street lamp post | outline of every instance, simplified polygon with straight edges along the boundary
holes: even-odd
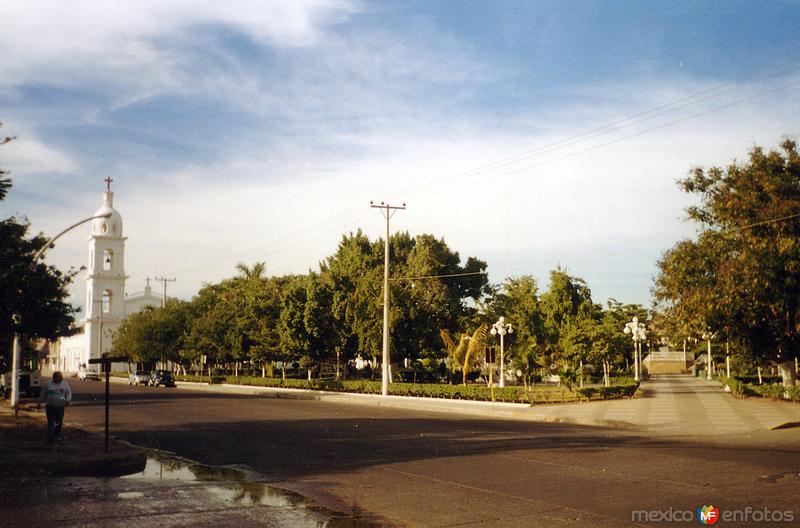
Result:
[[[505,319],[502,315],[492,326],[490,332],[493,336],[499,334],[501,347],[500,354],[500,370],[499,387],[505,387],[504,364],[504,335],[513,333],[513,329],[511,323],[505,323]]]
[[[702,334],[702,338],[707,341],[707,367],[706,380],[712,380],[712,372],[711,374],[712,366],[712,347],[711,343],[712,339],[716,336],[716,333],[711,333],[709,329]]]
[[[730,378],[730,358],[729,343],[730,342],[726,341],[726,377]]]
[[[19,396],[19,383],[18,379],[19,375],[20,352],[21,346],[19,329],[22,323],[20,314],[15,314],[13,319],[17,329],[14,336],[12,358],[12,391],[10,404],[14,409],[16,414],[18,412]],[[34,255],[30,266],[32,270],[38,261],[49,247],[59,238],[71,230],[87,222],[101,218],[109,218],[112,213],[108,213],[101,215],[91,216],[73,224],[49,239]]]
[[[632,321],[626,324],[624,330],[624,334],[630,334],[634,343],[634,379],[639,382],[640,379],[640,363],[641,343],[646,337],[645,325],[639,322],[638,317],[633,317]]]

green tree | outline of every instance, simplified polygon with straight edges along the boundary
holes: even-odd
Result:
[[[516,369],[524,371],[529,367],[540,362],[545,343],[545,335],[544,324],[538,296],[538,288],[535,280],[530,274],[517,278],[508,278],[491,300],[487,314],[491,320],[495,320],[500,316],[505,317],[507,323],[512,325],[513,333],[505,336],[505,341],[509,358]],[[530,372],[530,377],[536,372]]]
[[[284,355],[284,361],[301,361],[302,365],[306,367],[309,381],[311,378],[311,369],[312,365],[310,359],[312,337],[309,333],[305,324],[307,297],[307,284],[308,278],[304,276],[296,276],[285,284],[282,290],[282,304],[279,325],[280,344]]]
[[[183,352],[186,344],[190,303],[172,298],[165,307],[147,307],[142,311],[129,315],[115,332],[112,348],[112,354],[127,357],[131,362],[150,365],[166,361],[185,365]]]
[[[779,366],[785,385],[795,385],[794,361],[800,353],[800,161],[795,142],[787,140],[781,144],[781,151],[766,152],[760,147],[753,148],[744,164],[735,161],[726,168],[695,169],[680,184],[683,190],[699,197],[699,204],[687,209],[688,218],[699,223],[702,230],[696,241],[683,241],[667,252],[659,263],[659,273],[653,291],[662,311],[678,321],[675,326],[704,326],[742,344],[753,356],[774,362]]]
[[[462,267],[458,253],[451,250],[443,240],[430,235],[410,236],[407,232],[392,235],[390,243],[391,295],[389,320],[391,337],[391,352],[393,358],[408,357],[416,359],[421,351],[441,350],[439,328],[457,329],[460,318],[474,309],[468,300],[482,296],[487,284],[485,263],[471,256]],[[383,294],[383,240],[371,241],[360,232],[343,237],[336,252],[321,265],[320,274],[332,289],[332,311],[334,318],[334,339],[338,346],[349,349],[348,357],[354,357],[357,350],[378,357],[382,348]]]
[[[224,283],[205,285],[191,301],[191,318],[187,340],[187,348],[183,358],[197,363],[201,356],[206,356],[209,366],[233,361],[234,356],[231,352],[230,343],[242,340],[241,336],[236,334],[234,321],[235,311],[230,288],[230,283],[223,281]]]
[[[583,279],[571,276],[559,267],[552,271],[550,275],[550,283],[547,291],[540,297],[540,305],[543,321],[543,330],[546,349],[555,361],[561,361],[564,366],[575,358],[573,347],[566,351],[563,346],[577,340],[582,329],[576,320],[590,318],[594,310],[594,306],[591,299],[591,291]]]
[[[111,350],[112,355],[126,357],[129,362],[140,364],[152,363],[158,359],[152,352],[154,341],[153,325],[155,308],[147,307],[142,310],[126,317],[114,333],[114,337]]]
[[[0,221],[0,364],[0,370],[11,364],[12,336],[17,332],[24,340],[53,339],[72,334],[75,310],[68,302],[68,287],[75,275],[76,271],[62,272],[41,262],[33,263],[33,255],[48,242],[42,234],[29,236],[30,225],[27,220],[11,216]],[[6,177],[7,172],[0,169],[0,200],[4,199],[11,187],[11,180]],[[9,142],[12,138],[0,139],[0,145]]]
[[[331,312],[333,299],[330,285],[315,273],[310,273],[306,279],[306,299],[303,317],[303,321],[308,339],[308,348],[306,355],[312,363],[316,364],[336,353],[336,347],[333,320]],[[337,367],[339,358],[337,357]]]

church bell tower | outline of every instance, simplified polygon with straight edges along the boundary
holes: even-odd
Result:
[[[124,317],[124,305],[125,277],[124,268],[124,248],[126,237],[123,237],[123,225],[121,215],[113,208],[113,194],[111,184],[113,180],[109,177],[105,179],[107,187],[104,193],[102,207],[95,212],[95,216],[110,214],[109,218],[98,218],[93,220],[89,242],[89,258],[86,281],[86,293],[87,297],[86,308],[85,330],[89,358],[98,358],[103,353],[110,352],[112,334],[120,325]]]

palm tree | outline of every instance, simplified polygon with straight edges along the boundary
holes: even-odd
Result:
[[[261,261],[253,263],[252,267],[248,267],[244,262],[241,262],[236,265],[236,269],[239,273],[239,277],[247,280],[254,279],[259,279],[263,278],[266,268],[266,264]]]

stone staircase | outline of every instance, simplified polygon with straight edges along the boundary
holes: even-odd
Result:
[[[660,349],[653,351],[643,359],[643,364],[650,374],[677,374],[689,372],[694,359],[693,354],[687,352],[684,361],[684,354],[682,350],[671,350],[667,347],[661,347]]]

